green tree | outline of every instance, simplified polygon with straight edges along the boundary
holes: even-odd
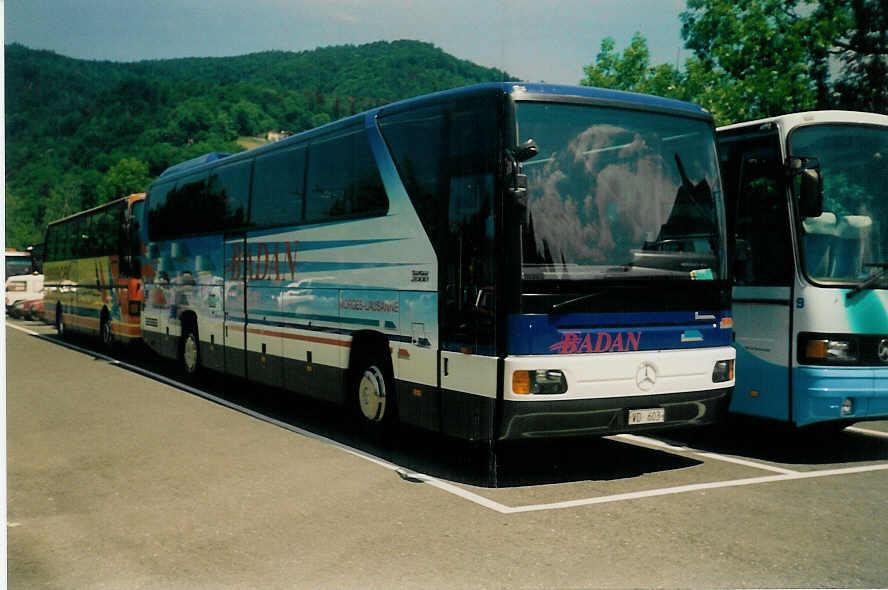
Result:
[[[730,121],[744,120],[817,107],[818,91],[812,70],[819,66],[823,56],[812,52],[811,43],[822,45],[822,39],[831,35],[830,24],[803,17],[797,12],[800,0],[749,0],[739,3],[729,0],[687,0],[687,10],[681,14],[682,32],[687,48],[692,50],[705,70],[696,72],[710,83],[720,81],[722,88],[711,95],[723,101],[720,106],[724,117]]]
[[[148,164],[137,158],[124,158],[110,168],[102,180],[99,193],[101,198],[105,202],[137,192],[144,192],[152,180],[148,172]]]
[[[6,221],[5,246],[18,249],[23,249],[27,246],[36,244],[43,241],[39,223],[34,220],[29,209],[29,201],[18,191],[12,191],[7,188],[5,196],[5,211]]]
[[[704,66],[722,80],[724,97],[730,103],[720,105],[730,120],[740,120],[814,108],[844,108],[885,113],[888,109],[888,2],[884,0],[746,0],[740,3],[729,0],[687,0],[687,10],[681,14],[683,39]]]
[[[842,66],[840,75],[834,86],[839,107],[888,113],[888,3],[884,0],[820,0],[815,17],[822,19],[830,19],[834,22],[837,33],[832,39],[832,53],[836,55]]]
[[[650,55],[646,39],[639,33],[635,33],[629,45],[621,54],[615,50],[615,40],[609,36],[603,39],[595,63],[584,67],[585,77],[580,81],[580,85],[645,93],[677,98],[685,98],[681,85],[683,76],[673,67],[666,64],[650,66]]]
[[[61,182],[52,187],[46,205],[44,215],[44,219],[46,223],[74,214],[82,209],[82,185],[79,179],[73,175],[66,175]]]

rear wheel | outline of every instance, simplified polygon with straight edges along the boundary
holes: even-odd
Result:
[[[56,310],[55,321],[55,325],[57,333],[60,338],[65,338],[66,334],[64,321],[63,314],[61,306],[57,306]]]
[[[109,315],[106,310],[103,310],[100,326],[100,337],[102,346],[107,352],[113,349],[113,336],[111,326],[111,320]]]

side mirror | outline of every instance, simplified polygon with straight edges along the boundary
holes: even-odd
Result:
[[[819,217],[823,212],[823,182],[819,160],[812,157],[789,156],[786,163],[790,175],[798,178],[798,182],[795,186],[799,204],[799,212],[801,217]]]
[[[799,209],[801,217],[819,217],[823,212],[823,186],[822,175],[818,169],[807,169],[801,172],[799,194]]]
[[[514,151],[513,154],[517,162],[520,163],[534,157],[539,154],[539,148],[533,139],[529,139],[518,145]]]

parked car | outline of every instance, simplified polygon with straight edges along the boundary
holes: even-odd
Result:
[[[13,305],[10,315],[15,318],[31,320],[43,320],[42,316],[44,307],[44,301],[42,297],[38,299],[22,300],[16,301]]]

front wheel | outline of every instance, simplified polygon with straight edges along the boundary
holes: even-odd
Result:
[[[396,411],[395,393],[392,379],[384,363],[379,359],[372,359],[359,365],[353,389],[359,411],[358,417],[363,426],[370,432],[377,435],[388,434],[393,430],[397,420]]]
[[[180,370],[185,378],[191,380],[195,379],[200,370],[200,360],[198,335],[196,326],[189,326],[185,328],[180,341],[179,360]]]

